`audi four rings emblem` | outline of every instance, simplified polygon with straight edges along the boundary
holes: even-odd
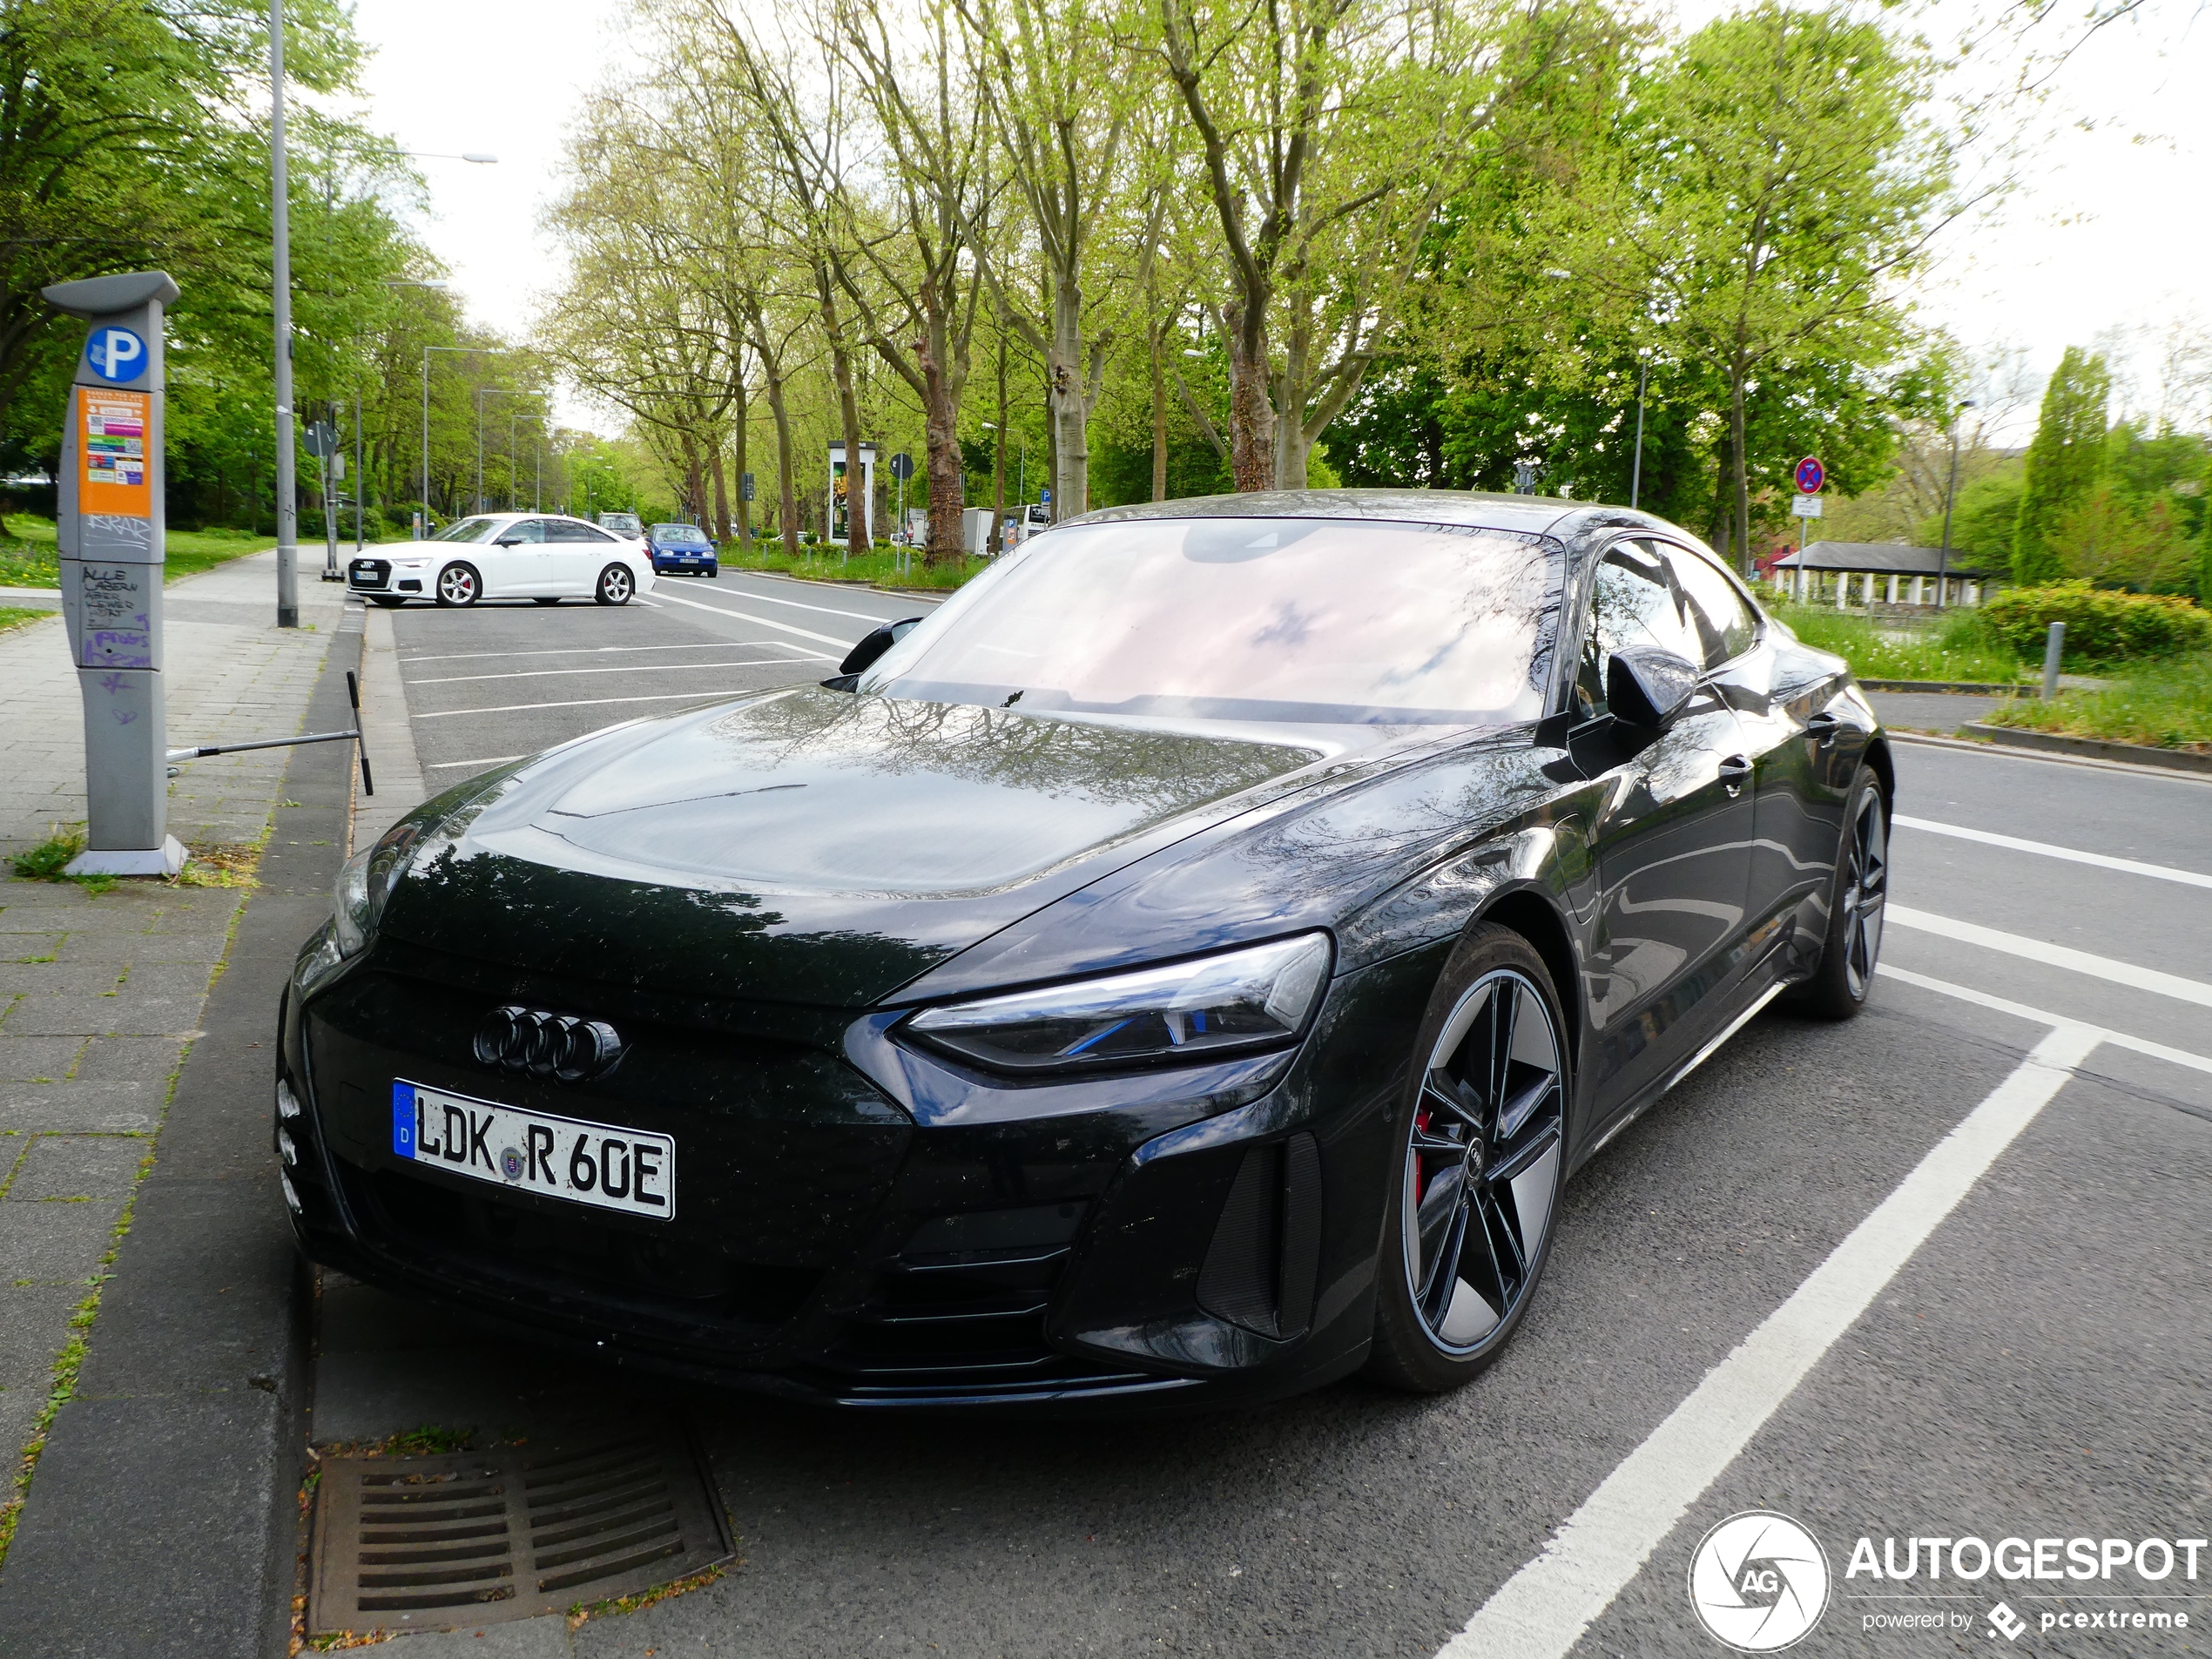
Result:
[[[482,1063],[567,1083],[589,1080],[610,1071],[624,1052],[620,1035],[607,1023],[508,1005],[492,1010],[478,1030],[474,1042],[474,1054]]]

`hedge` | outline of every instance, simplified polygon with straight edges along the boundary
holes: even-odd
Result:
[[[1983,624],[1996,640],[2029,658],[2040,657],[2051,622],[2065,623],[2064,657],[2067,663],[2113,662],[2131,658],[2168,656],[2212,646],[2212,614],[2182,597],[2147,595],[2092,588],[2087,582],[2074,581],[2050,586],[2004,590],[1989,599],[1981,610]]]

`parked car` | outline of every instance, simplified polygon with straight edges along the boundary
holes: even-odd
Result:
[[[671,574],[698,574],[711,577],[718,575],[718,559],[715,544],[698,526],[683,523],[655,523],[646,534],[645,544],[655,571]]]
[[[334,917],[302,949],[281,1007],[277,1132],[293,1229],[314,1259],[399,1293],[524,1326],[567,1348],[819,1400],[868,1406],[1141,1406],[1279,1396],[1365,1368],[1397,1386],[1435,1393],[1465,1384],[1508,1342],[1537,1292],[1570,1174],[1778,995],[1839,1020],[1865,1002],[1882,938],[1893,769],[1886,738],[1842,659],[1803,645],[1691,535],[1635,510],[1526,497],[1345,489],[1116,507],[1041,533],[925,618],[878,629],[827,679],[626,724],[489,772],[421,807],[343,869]]]
[[[565,597],[591,597],[602,604],[620,605],[653,586],[652,565],[641,546],[573,516],[511,513],[470,516],[448,524],[428,540],[353,558],[347,570],[348,590],[381,606],[398,607],[413,598],[433,599],[442,606],[468,606],[485,598],[529,597],[546,605]]]
[[[626,512],[603,512],[597,516],[596,522],[598,526],[631,540],[642,542],[644,535],[643,523],[637,514]]]

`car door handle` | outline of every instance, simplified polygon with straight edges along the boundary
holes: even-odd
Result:
[[[1753,771],[1752,764],[1742,755],[1730,757],[1720,763],[1717,769],[1718,776],[1731,799],[1740,793],[1745,782],[1751,777]]]
[[[1823,711],[1811,716],[1806,722],[1806,735],[1814,740],[1818,748],[1826,749],[1833,745],[1840,725],[1839,718],[1832,713]]]

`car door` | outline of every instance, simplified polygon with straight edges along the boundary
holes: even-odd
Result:
[[[548,592],[543,543],[545,521],[533,518],[515,521],[496,530],[490,545],[483,549],[486,596],[489,597],[535,596]]]
[[[1806,725],[1786,698],[1776,696],[1774,642],[1764,637],[1756,607],[1715,558],[1700,550],[1670,543],[1662,549],[1688,597],[1710,683],[1737,713],[1744,752],[1753,768],[1754,827],[1748,865],[1747,939],[1756,954],[1777,941],[1791,912],[1830,874],[1838,826],[1835,807],[1829,806],[1824,821],[1814,772],[1817,745],[1808,743]]]
[[[1644,741],[1619,726],[1597,741],[1617,745],[1585,765],[1603,765],[1607,786],[1594,829],[1600,881],[1599,913],[1586,984],[1596,1042],[1594,1097],[1601,1121],[1631,1105],[1691,1056],[1714,1025],[1722,992],[1737,968],[1734,949],[1745,926],[1748,850],[1754,831],[1754,804],[1742,725],[1725,697],[1703,683],[1666,729]],[[1657,544],[1638,537],[1609,547],[1595,571],[1578,668],[1578,698],[1588,711],[1606,714],[1607,667],[1615,651],[1634,646],[1658,646],[1702,668],[1705,658],[1687,596]]]
[[[598,575],[609,563],[617,561],[637,551],[635,545],[602,529],[575,521],[569,521],[575,539],[564,545],[563,594],[589,594],[595,591]]]
[[[565,596],[588,593],[600,564],[598,556],[608,544],[599,531],[578,520],[554,517],[546,521],[545,553],[550,591]]]

